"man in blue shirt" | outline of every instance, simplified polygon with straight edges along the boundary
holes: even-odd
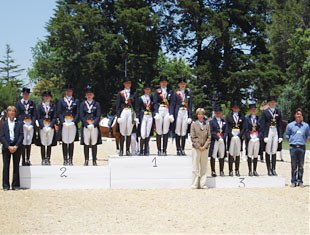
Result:
[[[295,187],[298,185],[303,188],[303,180],[302,182],[304,160],[306,148],[307,139],[310,139],[310,129],[308,124],[303,121],[302,109],[298,108],[295,112],[295,121],[288,124],[286,131],[286,137],[288,140],[290,145],[291,165],[291,187]],[[297,178],[295,177],[297,172]]]

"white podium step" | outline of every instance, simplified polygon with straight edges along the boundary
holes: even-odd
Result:
[[[20,166],[20,180],[21,188],[32,189],[99,189],[110,188],[110,170],[108,166],[68,166],[53,165],[49,166]]]
[[[210,188],[260,188],[281,187],[285,187],[285,178],[280,176],[263,176],[253,177],[245,176],[235,177],[237,176],[231,177],[227,176],[223,177],[218,176],[216,177],[208,177],[207,180],[207,186]]]
[[[115,189],[133,189],[190,188],[192,173],[192,161],[191,157],[185,156],[168,156],[162,157],[154,156],[140,157],[142,156],[119,157],[109,157],[109,164],[106,166],[62,166],[58,165],[46,166],[20,166],[20,176],[21,188],[34,189],[106,189],[110,188]],[[216,177],[208,177],[206,185],[210,188],[258,188],[281,187],[285,187],[285,181],[284,177],[278,176],[267,176],[251,177],[247,176],[235,177],[231,177],[227,176],[223,177],[218,176]]]
[[[111,188],[120,189],[129,188],[142,189],[149,188],[147,189],[164,188],[189,188],[191,183],[191,158],[187,157],[171,156],[167,157],[149,156],[145,157],[137,156],[133,156],[129,157],[109,157],[109,164],[111,172]]]

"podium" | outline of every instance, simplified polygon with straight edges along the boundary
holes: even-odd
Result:
[[[237,176],[231,177],[227,176],[223,177],[218,176],[216,177],[208,177],[207,180],[207,184],[208,188],[263,188],[280,187],[284,187],[285,185],[285,178],[280,176],[257,176],[259,177],[253,176],[245,176],[235,177]]]
[[[30,189],[103,189],[110,188],[110,171],[108,166],[86,166],[63,166],[59,165],[43,166],[37,165],[39,166],[20,166],[20,180],[21,188]]]
[[[59,165],[45,166],[38,165],[36,166],[20,166],[20,176],[21,188],[34,189],[171,189],[180,188],[189,189],[192,182],[192,161],[191,157],[185,156],[157,156],[132,156],[126,157],[110,156],[108,165],[104,166],[63,166]],[[231,177],[227,176],[223,177],[207,177],[207,186],[210,188],[259,188],[282,187],[286,186],[284,177],[278,176],[268,176],[248,177],[250,176]]]
[[[189,188],[191,184],[191,173],[192,169],[190,157],[170,156],[165,156],[161,157],[155,156],[148,156],[144,157],[140,156],[134,157],[109,157],[109,164],[111,172],[111,189],[122,189],[126,188],[143,189],[168,188]]]

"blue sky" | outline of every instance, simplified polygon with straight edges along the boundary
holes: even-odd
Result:
[[[32,65],[32,58],[31,47],[33,47],[39,39],[44,39],[48,32],[45,29],[46,24],[54,12],[56,5],[56,0],[0,0],[0,59],[3,59],[5,52],[5,45],[9,44],[14,51],[12,56],[21,67],[27,70]],[[22,79],[28,79],[26,70],[20,77]]]

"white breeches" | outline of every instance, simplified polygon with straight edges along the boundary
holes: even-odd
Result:
[[[153,118],[152,115],[144,115],[141,123],[141,131],[140,129],[141,138],[144,139],[148,137],[149,137],[151,130],[153,122]]]
[[[277,129],[275,128],[269,128],[268,139],[267,143],[266,144],[266,153],[269,154],[276,154],[278,146],[278,136]]]
[[[198,187],[200,183],[200,187],[206,186],[207,174],[207,150],[201,151],[193,148],[192,153],[192,186],[197,187]]]
[[[131,109],[123,109],[123,111],[121,113],[119,124],[120,132],[122,136],[130,136],[132,133],[133,126],[132,119],[132,113]]]
[[[32,143],[32,141],[34,133],[34,127],[32,125],[24,124],[23,127],[24,137],[23,141],[23,145],[31,145]]]
[[[72,122],[70,123],[64,123],[62,127],[62,142],[66,144],[70,144],[73,143],[75,138],[77,129],[75,124]]]
[[[215,141],[213,151],[212,156],[215,160],[218,157],[222,159],[223,157],[224,159],[225,151],[225,142],[223,141]]]
[[[168,133],[170,124],[169,117],[169,111],[167,107],[159,107],[158,113],[159,111],[159,117],[161,117],[157,120],[155,120],[156,129],[156,133],[159,135],[166,134]]]
[[[181,110],[181,108],[178,112],[177,120],[176,121],[175,134],[179,135],[180,136],[185,136],[187,132],[188,122],[188,111],[186,110]]]
[[[84,143],[86,145],[96,145],[98,140],[98,128],[95,127],[91,128],[84,127],[83,129],[83,133]]]
[[[251,139],[249,140],[247,148],[248,156],[249,157],[254,158],[252,157],[257,158],[258,156],[260,146],[260,142],[259,138],[254,138],[256,139]]]
[[[40,131],[40,136],[41,144],[44,146],[50,146],[52,143],[54,135],[54,129],[47,127],[43,127]]]
[[[136,133],[132,133],[131,138],[131,152],[134,156],[135,155],[139,153],[139,145],[137,141],[137,138]]]
[[[231,139],[229,150],[229,154],[234,157],[238,156],[240,155],[241,147],[241,141],[239,137],[237,136],[233,136]]]

